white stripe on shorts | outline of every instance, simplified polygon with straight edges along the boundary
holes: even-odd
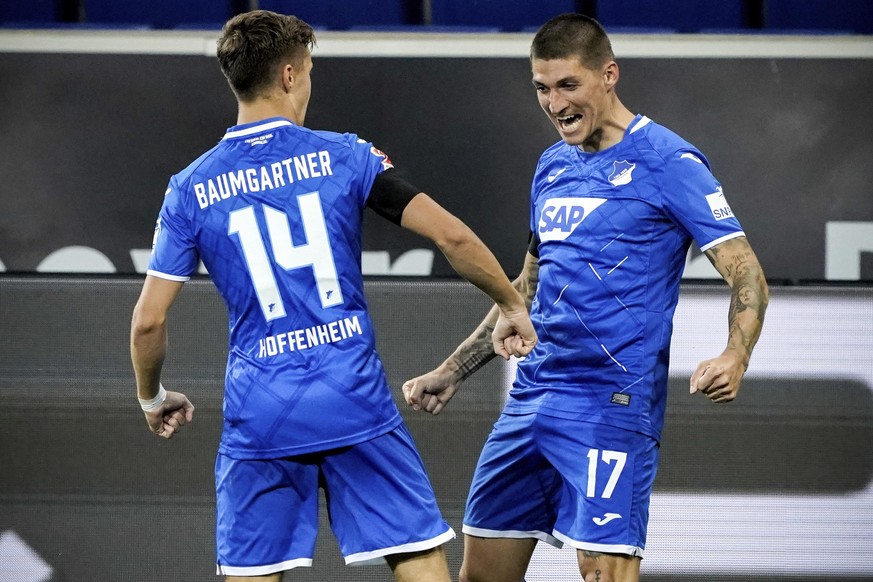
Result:
[[[615,544],[600,544],[581,542],[572,539],[554,529],[553,535],[559,539],[565,544],[574,548],[581,550],[585,550],[604,553],[612,553],[623,554],[643,558],[643,549],[639,547],[635,546]]]
[[[243,567],[232,566],[217,564],[216,571],[216,575],[247,576],[262,576],[284,571],[299,567],[312,567],[312,558],[299,558],[282,562],[275,564],[259,566]]]
[[[453,529],[451,527],[444,533],[428,540],[414,542],[367,552],[362,552],[345,556],[345,564],[358,566],[363,565],[374,565],[384,563],[384,556],[402,553],[420,552],[426,550],[439,546],[450,540],[454,539],[456,535]]]
[[[542,531],[536,530],[529,531],[511,530],[493,530],[485,529],[464,525],[462,529],[463,533],[478,537],[489,538],[500,538],[523,539],[534,538],[549,544],[559,549],[563,547],[563,543],[552,535]]]

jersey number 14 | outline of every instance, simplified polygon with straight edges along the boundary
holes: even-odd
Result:
[[[301,221],[308,241],[304,244],[294,245],[286,212],[261,204],[267,227],[267,234],[277,266],[286,271],[300,268],[311,267],[323,309],[340,304],[343,300],[318,191],[297,197]],[[252,283],[264,315],[267,321],[287,316],[286,310],[255,214],[255,206],[248,206],[229,213],[228,236],[238,235]]]

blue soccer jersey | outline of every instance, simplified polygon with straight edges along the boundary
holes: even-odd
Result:
[[[359,443],[391,430],[401,422],[375,347],[373,327],[367,312],[360,261],[363,211],[375,176],[392,165],[382,152],[354,135],[309,130],[281,118],[230,128],[219,144],[171,179],[157,225],[149,274],[171,280],[186,281],[202,261],[227,305],[229,320],[229,349],[224,398],[224,425],[219,450],[229,457],[243,459],[283,457]]]
[[[645,117],[636,116],[619,144],[592,154],[560,142],[543,152],[532,184],[531,229],[539,239],[539,282],[531,313],[540,340],[533,353],[519,363],[517,378],[505,408],[508,413],[538,411],[559,417],[591,421],[633,430],[659,439],[664,417],[672,321],[687,250],[693,239],[703,251],[743,233],[703,155],[680,137]]]

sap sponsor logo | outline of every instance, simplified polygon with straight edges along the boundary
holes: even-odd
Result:
[[[541,241],[548,241],[565,240],[578,226],[586,218],[596,209],[607,200],[602,198],[553,198],[546,201],[541,213],[538,228]]]
[[[274,136],[274,134],[270,133],[269,134],[265,134],[246,139],[245,142],[251,146],[262,145],[267,144]]]
[[[710,194],[705,197],[712,212],[714,218],[719,221],[734,217],[733,213],[725,198],[721,187],[718,187],[716,192]]]
[[[593,517],[592,520],[597,526],[602,526],[616,519],[621,519],[622,517],[620,514],[608,512],[602,517]]]
[[[382,158],[381,164],[382,162],[383,171],[389,169],[394,168],[393,164],[386,154],[374,146],[372,146],[370,150],[372,154],[378,157]]]
[[[632,180],[632,173],[637,165],[626,160],[621,161],[614,161],[612,174],[607,178],[615,187],[629,184]]]

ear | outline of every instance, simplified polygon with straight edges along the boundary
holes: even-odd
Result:
[[[619,77],[619,69],[618,64],[614,61],[610,61],[605,66],[603,70],[603,79],[607,89],[612,89],[617,84]]]
[[[296,71],[291,63],[285,63],[282,68],[281,76],[282,84],[283,88],[285,92],[290,92],[294,86],[295,78]]]

